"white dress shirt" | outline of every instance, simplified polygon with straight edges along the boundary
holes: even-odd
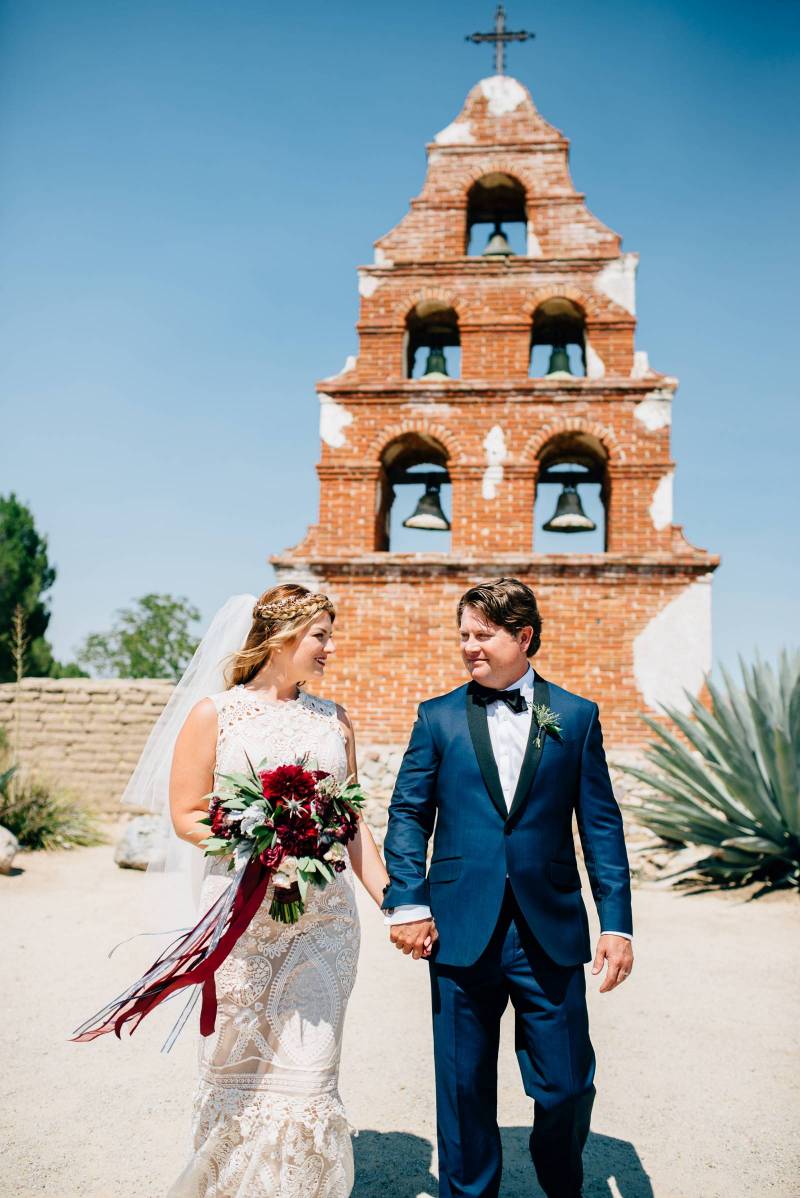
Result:
[[[533,670],[529,664],[522,678],[504,688],[508,690],[519,689],[527,704],[525,712],[515,712],[505,702],[495,701],[486,705],[487,721],[491,745],[506,805],[510,811],[526,751],[531,726],[535,676]],[[420,904],[405,904],[395,908],[385,916],[385,922],[390,925],[431,918],[430,906]],[[627,934],[619,932],[607,932],[629,939],[633,938]]]

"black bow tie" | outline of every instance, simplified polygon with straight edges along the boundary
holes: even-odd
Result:
[[[519,689],[501,691],[476,684],[475,701],[484,706],[497,701],[505,703],[511,711],[519,714],[528,710],[527,701]]]

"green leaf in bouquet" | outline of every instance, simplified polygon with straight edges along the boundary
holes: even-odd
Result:
[[[261,763],[257,769],[253,764],[249,756],[245,751],[245,757],[250,771],[249,778],[249,783],[255,786],[260,793],[261,789],[261,785],[257,770],[264,768],[267,759],[263,759]]]
[[[309,880],[305,872],[298,869],[298,875],[297,879],[298,889],[301,897],[301,901],[305,903],[309,884]]]
[[[232,773],[221,775],[222,780],[230,783],[237,789],[263,797],[258,778],[255,774],[251,776],[240,772],[232,772]]]

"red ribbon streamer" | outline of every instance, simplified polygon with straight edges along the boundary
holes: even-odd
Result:
[[[200,1029],[202,1036],[211,1035],[215,1029],[217,1006],[215,973],[249,925],[264,899],[272,874],[255,856],[247,865],[239,883],[227,920],[227,925],[213,950],[208,949],[220,925],[221,914],[209,920],[215,906],[223,907],[226,895],[222,896],[172,950],[167,950],[125,994],[84,1025],[79,1033],[70,1038],[74,1042],[87,1042],[112,1031],[121,1039],[121,1030],[125,1023],[135,1020],[130,1030],[131,1034],[147,1014],[178,990],[198,984],[202,986]]]

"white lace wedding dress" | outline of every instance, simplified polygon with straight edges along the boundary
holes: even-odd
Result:
[[[350,1131],[337,1087],[345,1007],[355,979],[360,935],[350,863],[325,889],[309,888],[306,912],[296,925],[284,925],[269,918],[272,886],[248,929],[217,973],[218,1013],[215,1033],[200,1040],[200,1074],[193,1109],[191,1158],[167,1198],[347,1198],[353,1186],[353,1159]],[[246,754],[255,765],[266,758],[270,767],[289,762],[306,753],[340,780],[348,775],[344,737],[334,703],[302,692],[296,701],[270,701],[240,686],[212,697],[218,712],[216,775],[246,769]],[[218,860],[204,880],[200,910],[207,910],[231,879]]]

